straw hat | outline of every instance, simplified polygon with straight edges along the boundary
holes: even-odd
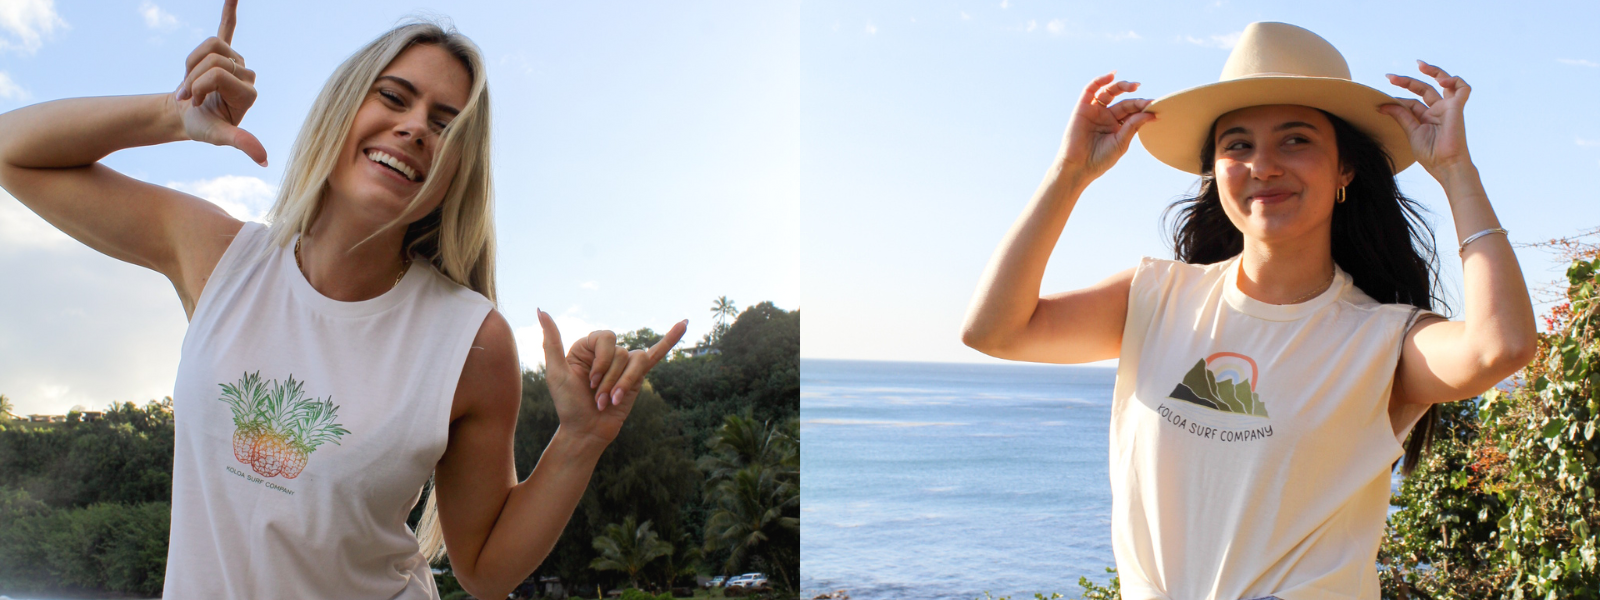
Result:
[[[1247,26],[1229,57],[1218,82],[1173,93],[1151,103],[1145,110],[1160,116],[1143,126],[1138,135],[1147,151],[1166,164],[1189,173],[1201,174],[1201,150],[1216,119],[1227,112],[1252,106],[1282,104],[1301,105],[1321,109],[1340,117],[1376,140],[1392,158],[1396,174],[1415,162],[1407,135],[1391,117],[1376,110],[1380,105],[1397,103],[1394,98],[1378,90],[1352,81],[1346,60],[1328,41],[1305,29],[1284,23],[1258,22]]]

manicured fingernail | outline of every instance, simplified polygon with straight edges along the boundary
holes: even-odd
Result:
[[[596,395],[596,399],[597,405],[603,406],[605,401],[606,394],[603,392],[598,392]]]
[[[619,388],[613,390],[612,395],[612,404],[616,405],[620,404],[620,398],[622,394],[622,390]]]

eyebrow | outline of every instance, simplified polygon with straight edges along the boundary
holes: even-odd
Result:
[[[420,95],[420,92],[416,86],[406,79],[392,75],[383,75],[378,77],[378,80],[388,80],[404,88],[412,95]],[[433,107],[454,117],[459,115],[460,110],[454,107],[436,102]]]
[[[1277,132],[1299,127],[1309,128],[1314,131],[1318,130],[1315,126],[1307,122],[1295,121],[1282,123],[1271,130]],[[1218,135],[1218,139],[1234,133],[1249,134],[1248,130],[1241,126],[1236,126],[1224,131]]]

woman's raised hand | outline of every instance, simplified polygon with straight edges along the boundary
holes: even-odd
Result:
[[[1470,164],[1464,127],[1464,106],[1472,89],[1459,77],[1451,76],[1440,68],[1418,60],[1419,71],[1435,80],[1442,89],[1442,93],[1423,81],[1410,77],[1392,74],[1388,75],[1389,81],[1396,86],[1404,88],[1421,97],[1421,101],[1410,98],[1396,98],[1397,104],[1382,105],[1379,110],[1393,118],[1407,133],[1415,157],[1422,166],[1437,177],[1437,169]]]
[[[617,345],[615,333],[608,331],[596,331],[574,343],[570,351],[564,352],[560,334],[551,316],[540,310],[538,314],[543,331],[547,383],[562,426],[576,433],[589,434],[608,443],[614,439],[628,415],[649,370],[666,356],[687,331],[687,320],[677,323],[655,344],[647,350],[631,350]]]
[[[1143,112],[1152,100],[1144,99],[1127,99],[1115,101],[1116,96],[1136,90],[1140,84],[1135,82],[1113,81],[1116,75],[1112,72],[1094,79],[1085,89],[1072,113],[1058,158],[1064,170],[1075,170],[1093,179],[1107,171],[1127,150],[1138,129],[1145,123],[1155,118],[1155,114]]]
[[[237,0],[226,0],[217,36],[205,40],[187,57],[186,76],[174,95],[188,136],[193,140],[238,148],[259,164],[266,167],[267,155],[263,145],[255,136],[237,126],[256,99],[255,73],[246,67],[242,56],[231,48],[231,40],[236,23]]]

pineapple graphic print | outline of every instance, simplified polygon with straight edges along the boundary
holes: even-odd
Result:
[[[302,472],[315,449],[328,441],[338,445],[341,436],[351,433],[336,422],[338,407],[331,400],[305,399],[303,388],[304,383],[289,376],[285,382],[265,381],[256,373],[245,373],[235,384],[219,384],[223,391],[219,399],[231,407],[235,427],[232,448],[236,459],[264,477],[280,476],[292,480]]]

